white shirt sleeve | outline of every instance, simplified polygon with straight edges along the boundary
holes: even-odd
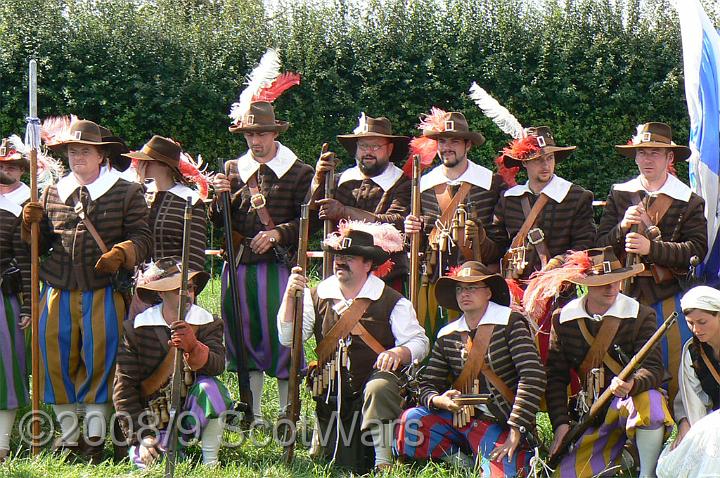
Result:
[[[428,353],[429,349],[429,340],[426,335],[424,329],[418,322],[415,311],[412,306],[411,302],[405,298],[401,298],[396,304],[390,315],[390,323],[392,332],[395,338],[395,346],[406,346],[411,352],[413,362],[422,361]]]
[[[307,287],[304,291],[303,304],[303,341],[308,340],[313,334],[315,322],[315,311],[312,302],[310,291]],[[287,347],[291,347],[292,343],[293,327],[293,323],[282,320],[285,315],[285,309],[282,305],[278,311],[277,322],[279,340],[282,345]]]

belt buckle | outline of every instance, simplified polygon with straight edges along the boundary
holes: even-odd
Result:
[[[530,244],[535,245],[543,241],[545,237],[543,231],[539,228],[534,228],[528,231],[527,239]]]
[[[251,208],[256,210],[262,208],[266,206],[266,201],[265,196],[261,193],[256,193],[258,194],[253,194],[250,198],[250,202]]]

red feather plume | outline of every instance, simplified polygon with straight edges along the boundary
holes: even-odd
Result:
[[[415,137],[410,141],[410,150],[408,159],[402,168],[404,173],[408,178],[412,178],[412,158],[416,155],[420,155],[420,169],[421,173],[425,169],[431,166],[437,154],[437,141],[423,136]]]
[[[268,87],[260,89],[252,98],[252,101],[263,101],[272,102],[280,96],[280,95],[293,86],[301,84],[300,83],[301,78],[299,74],[291,72],[286,72],[277,77],[272,84]]]
[[[538,145],[536,136],[528,136],[523,138],[514,140],[510,143],[509,147],[504,148],[502,152],[504,154],[520,160],[525,160],[531,158],[542,149]]]
[[[390,273],[394,266],[394,263],[390,258],[383,263],[376,267],[376,269],[372,273],[379,278],[384,278]]]
[[[497,167],[497,171],[510,188],[517,184],[516,176],[520,169],[520,166],[511,167],[507,167],[504,162],[504,156],[500,155],[495,159],[495,163]]]

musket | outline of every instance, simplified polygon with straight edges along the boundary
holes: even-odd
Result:
[[[293,303],[293,326],[290,369],[288,389],[289,417],[291,425],[288,430],[290,434],[285,437],[293,439],[287,439],[284,451],[284,461],[289,464],[294,459],[295,438],[291,435],[296,435],[297,423],[300,418],[301,403],[300,398],[300,385],[302,378],[300,374],[304,354],[303,343],[303,314],[304,288],[295,292]],[[299,229],[299,237],[297,259],[297,267],[302,269],[302,274],[306,276],[307,264],[307,250],[309,230],[309,205],[306,203],[301,206],[301,213]]]
[[[636,253],[626,252],[625,268],[630,268],[636,264],[638,258]],[[627,294],[631,285],[633,281],[634,276],[631,276],[623,280],[621,288],[622,292]],[[638,232],[639,228],[638,224],[633,224],[631,227],[629,232]]]
[[[32,454],[37,455],[40,451],[40,429],[41,419],[39,415],[40,411],[40,360],[39,337],[39,242],[40,231],[38,223],[31,223],[31,269],[30,273],[31,285],[31,357],[32,379],[32,412],[33,416],[32,429]],[[37,117],[37,64],[35,59],[29,61],[29,115],[27,119],[26,143],[30,148],[30,200],[38,203],[38,185],[37,178],[38,174],[37,155],[40,143],[39,119]]]
[[[596,417],[608,404],[615,397],[608,386],[592,405],[590,410],[580,423],[576,424],[564,437],[555,453],[550,455],[547,464],[554,469],[559,463],[561,458],[566,452],[594,422]],[[626,381],[629,377],[640,365],[677,319],[678,315],[677,312],[673,312],[665,320],[650,338],[632,358],[627,363],[617,376],[621,380]]]
[[[411,238],[409,292],[411,302],[415,311],[418,311],[420,281],[420,245],[421,235],[419,231],[418,233],[413,234]],[[420,181],[420,155],[414,155],[412,161],[411,198],[411,213],[414,217],[419,218],[421,206]]]
[[[173,373],[171,380],[171,395],[167,435],[168,439],[167,444],[165,469],[164,478],[173,478],[177,456],[177,422],[182,406],[182,388],[184,377],[184,366],[183,353],[174,347],[171,351],[175,353]],[[188,284],[189,273],[188,268],[190,252],[190,236],[192,217],[192,198],[188,196],[185,208],[184,215],[181,269],[181,283],[179,295],[178,316],[178,321],[185,321],[187,307],[189,303]]]
[[[334,197],[335,179],[334,170],[325,172],[325,178],[324,176],[325,199],[331,199]],[[323,279],[330,277],[333,273],[333,262],[332,255],[327,251],[323,251]],[[335,227],[334,222],[329,219],[325,219],[323,223],[323,238],[325,238],[332,233]],[[321,156],[328,151],[328,144],[324,142],[321,152]]]
[[[244,413],[244,420],[247,424],[252,420],[251,413],[253,402],[252,392],[250,386],[249,372],[247,367],[248,363],[244,340],[244,328],[241,315],[240,296],[237,283],[236,258],[233,242],[230,191],[220,192],[220,197],[224,226],[225,250],[225,258],[228,270],[228,279],[229,293],[231,298],[232,314],[236,329],[237,365],[237,371],[239,394],[239,400],[234,409]]]

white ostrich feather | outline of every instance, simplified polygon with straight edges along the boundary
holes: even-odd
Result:
[[[39,191],[42,191],[59,180],[65,174],[65,169],[62,162],[46,154],[46,152],[39,150],[37,156],[37,178]],[[18,135],[11,135],[8,139],[8,143],[25,157],[29,159],[30,149]]]
[[[241,93],[238,101],[232,104],[229,116],[233,121],[236,124],[249,109],[253,97],[263,88],[269,87],[280,74],[280,60],[277,52],[273,49],[269,49],[262,57],[258,66],[247,77],[247,86]]]
[[[524,129],[518,120],[511,113],[486,91],[474,82],[473,83],[470,89],[470,96],[487,117],[493,120],[502,131],[516,139],[524,138],[525,134]]]

